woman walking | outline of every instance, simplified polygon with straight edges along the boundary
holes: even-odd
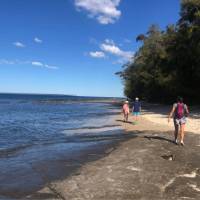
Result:
[[[169,122],[171,117],[173,116],[175,130],[174,133],[175,140],[175,144],[178,144],[178,135],[180,132],[180,144],[183,145],[184,145],[184,135],[186,120],[187,115],[188,117],[189,111],[187,105],[183,103],[183,99],[182,97],[178,97],[177,99],[177,103],[174,103],[171,111],[168,118],[168,122]]]
[[[122,111],[124,115],[124,122],[128,122],[128,118],[130,110],[129,112],[129,102],[127,101],[126,100],[122,108]]]

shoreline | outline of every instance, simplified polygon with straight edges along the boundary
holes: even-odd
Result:
[[[173,144],[173,126],[170,125],[166,126],[160,123],[156,123],[148,120],[148,115],[144,114],[141,120],[135,124],[122,122],[122,116],[118,114],[116,121],[126,130],[125,134],[135,136],[126,141],[120,142],[118,146],[106,155],[96,161],[85,163],[77,172],[66,179],[50,183],[50,185],[45,187],[33,195],[28,196],[29,199],[34,199],[34,197],[40,197],[41,200],[45,196],[49,195],[49,199],[92,200],[106,200],[117,199],[121,200],[144,199],[196,199],[200,198],[200,181],[199,156],[200,138],[198,134],[186,133],[186,147],[181,147]],[[132,122],[133,117],[129,118]]]
[[[86,164],[97,160],[108,155],[112,151],[113,151],[120,142],[128,139],[130,136],[124,134],[120,134],[124,131],[115,122],[116,109],[112,105],[110,115],[109,113],[102,118],[102,122],[96,119],[92,120],[92,124],[88,124],[81,128],[72,128],[62,132],[62,134],[66,135],[66,140],[61,140],[61,142],[48,144],[39,146],[31,146],[30,149],[23,149],[24,151],[22,156],[27,158],[26,165],[20,170],[14,171],[7,175],[7,169],[9,172],[10,166],[4,170],[0,179],[2,183],[0,189],[0,199],[27,199],[27,196],[35,193],[46,185],[57,180],[62,180],[68,178],[72,174],[76,174],[79,168]],[[28,156],[37,156],[36,162],[29,161]],[[15,151],[9,155],[11,161],[15,160]],[[7,153],[5,152],[1,159],[7,159]],[[44,159],[40,160],[43,156],[44,152],[46,152]],[[77,132],[77,134],[73,136],[72,132]],[[53,155],[48,155],[51,150]],[[38,199],[38,196],[31,199]],[[95,125],[95,121],[100,123]],[[101,113],[99,113],[100,117]]]
[[[49,170],[49,165],[55,164],[56,166],[60,166],[61,172],[56,172],[55,169],[50,171],[54,177],[57,173],[63,175],[54,179],[45,180],[46,183],[42,189],[31,191],[25,191],[21,193],[18,191],[1,193],[0,199],[38,199],[61,200],[65,199],[76,200],[108,200],[117,199],[121,200],[144,199],[173,199],[174,192],[172,187],[168,195],[168,188],[177,181],[171,175],[178,173],[177,180],[185,176],[194,176],[195,184],[187,186],[192,190],[196,191],[195,195],[199,197],[198,192],[200,189],[199,181],[200,172],[197,162],[199,158],[198,153],[200,146],[200,138],[198,134],[186,133],[186,147],[182,148],[173,144],[173,123],[168,124],[166,118],[167,106],[163,110],[161,106],[155,108],[150,105],[150,109],[145,105],[139,122],[133,124],[133,115],[129,118],[131,123],[124,123],[122,114],[116,114],[120,112],[119,105],[116,105],[116,110],[119,110],[114,116],[115,125],[123,128],[116,135],[112,136],[108,133],[106,135],[99,135],[97,140],[110,140],[109,145],[102,147],[97,146],[80,153],[81,161],[77,163],[76,158],[72,156],[70,159],[76,160],[74,164],[67,160],[56,160],[52,163],[43,163],[43,166],[37,166],[37,173],[45,177],[46,176],[41,174],[45,167]],[[152,179],[156,181],[149,185],[147,184],[144,189],[140,189]],[[176,166],[175,173],[173,170],[173,162]],[[150,171],[155,168],[157,171]],[[147,196],[142,194],[147,192]],[[166,124],[162,123],[165,119]],[[165,158],[162,157],[167,157],[167,164]],[[164,176],[165,181],[161,180]],[[182,191],[177,184],[178,189]],[[165,165],[169,166],[168,170]],[[158,180],[153,177],[157,176]],[[195,146],[190,149],[193,144]],[[189,194],[192,196],[191,190]],[[152,164],[157,162],[157,165]],[[187,184],[193,181],[190,180]],[[165,171],[160,170],[164,168]],[[94,128],[93,126],[88,128]]]

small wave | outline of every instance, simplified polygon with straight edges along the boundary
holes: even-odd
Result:
[[[96,134],[96,133],[109,131],[120,130],[124,130],[119,126],[113,126],[109,127],[105,126],[106,127],[96,127],[90,128],[84,127],[86,128],[80,128],[68,130],[63,130],[65,131],[61,132],[68,136],[73,135],[78,135],[92,133]]]
[[[116,127],[120,127],[120,125],[105,125],[101,126],[88,126],[76,128],[69,128],[64,130],[75,130],[88,129],[100,129],[105,128]]]
[[[21,151],[29,147],[33,146],[33,144],[25,144],[27,145],[23,145],[10,148],[6,149],[2,149],[2,151],[0,148],[0,158],[8,157],[19,152],[20,151]]]

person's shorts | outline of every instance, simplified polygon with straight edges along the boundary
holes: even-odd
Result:
[[[183,117],[179,119],[178,118],[174,118],[174,123],[175,125],[179,125],[186,124],[186,119],[187,118]]]
[[[140,112],[133,112],[134,117],[135,116],[139,116],[140,114]]]

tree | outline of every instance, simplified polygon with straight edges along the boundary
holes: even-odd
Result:
[[[136,40],[143,43],[136,53],[132,61],[123,67],[123,71],[118,73],[122,79],[124,84],[124,92],[127,97],[132,98],[138,95],[149,101],[168,102],[174,99],[176,96],[181,95],[190,101],[200,102],[200,93],[198,93],[200,81],[200,0],[182,0],[181,5],[180,19],[178,20],[177,24],[167,26],[165,31],[161,31],[157,25],[151,25],[146,34],[139,34]]]

